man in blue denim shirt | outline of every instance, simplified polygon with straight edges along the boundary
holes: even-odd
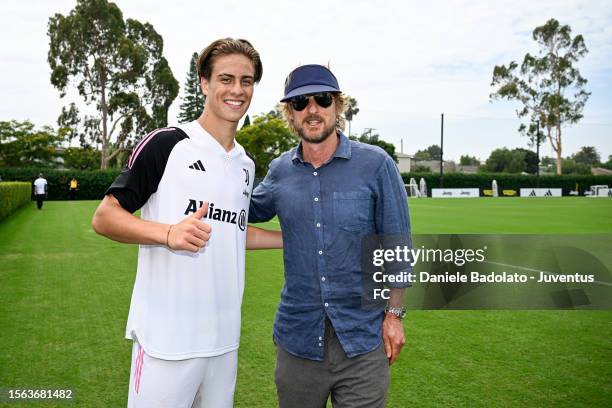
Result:
[[[278,215],[283,235],[284,249],[285,282],[274,325],[274,338],[277,345],[276,381],[280,407],[324,407],[330,394],[335,407],[384,407],[389,380],[389,365],[396,360],[405,341],[401,320],[404,314],[402,304],[405,284],[392,284],[390,300],[387,309],[362,307],[361,239],[370,234],[409,236],[410,227],[406,193],[396,165],[385,151],[377,147],[350,140],[341,133],[344,123],[342,116],[346,101],[331,70],[319,65],[305,65],[294,70],[287,78],[282,108],[290,129],[300,138],[300,144],[273,161],[265,178],[253,192],[249,215],[249,222],[264,222]]]

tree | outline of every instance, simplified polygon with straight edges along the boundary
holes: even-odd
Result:
[[[358,114],[359,110],[357,106],[358,103],[356,99],[352,97],[348,96],[347,101],[346,108],[344,114],[345,117],[348,122],[349,125],[348,132],[350,138],[351,132],[351,121],[353,120],[354,116]]]
[[[601,167],[603,167],[612,170],[612,155],[609,155],[608,157],[608,161],[605,163],[601,163]]]
[[[427,161],[431,160],[431,156],[429,152],[426,150],[419,150],[414,154],[413,159],[416,161]]]
[[[190,68],[185,81],[183,101],[180,106],[180,110],[178,120],[181,123],[186,123],[196,120],[201,114],[203,110],[205,99],[205,95],[202,93],[200,85],[200,79],[197,68],[197,64],[199,56],[197,52],[194,52],[190,62]]]
[[[141,135],[157,127],[166,126],[168,109],[178,93],[178,85],[163,54],[163,39],[150,24],[131,19],[124,20],[121,11],[116,4],[103,0],[78,0],[74,9],[66,16],[58,13],[49,19],[48,29],[49,43],[48,61],[51,69],[51,82],[60,92],[60,96],[64,97],[69,83],[74,85],[87,105],[95,105],[95,114],[82,117],[74,104],[67,109],[63,109],[58,122],[62,127],[72,127],[69,137],[78,137],[84,142],[101,143],[101,158],[100,167],[104,170],[112,157],[131,147],[134,142],[134,135]]]
[[[357,140],[364,143],[377,146],[381,148],[386,151],[393,160],[397,163],[398,159],[395,151],[395,147],[393,144],[380,139],[380,135],[376,133],[372,134],[370,130],[368,130],[363,132],[361,136],[357,139],[354,135],[349,138],[352,140]]]
[[[270,162],[284,152],[289,150],[297,144],[297,140],[291,133],[283,120],[270,114],[267,114],[259,116],[255,116],[254,120],[248,127],[243,127],[237,132],[236,137],[237,141],[243,146],[246,151],[254,157],[256,166],[255,174],[259,177],[263,177],[267,172]]]
[[[480,165],[480,161],[475,156],[463,155],[461,156],[460,157],[460,165],[465,166],[478,166]]]
[[[508,172],[509,165],[513,158],[512,152],[506,148],[502,148],[493,150],[490,155],[485,162],[482,170],[489,172]],[[521,169],[519,172],[523,170]]]
[[[428,151],[430,155],[432,160],[440,160],[442,155],[442,151],[440,147],[440,146],[434,144],[428,147],[427,150]]]
[[[99,168],[100,162],[100,151],[90,146],[86,146],[84,147],[70,147],[64,150],[62,154],[64,161],[64,165],[66,168],[78,170],[95,170]]]
[[[518,117],[528,119],[529,124],[521,124],[519,131],[523,134],[529,136],[532,142],[537,139],[537,121],[545,131],[546,136],[557,156],[557,174],[561,174],[562,156],[562,126],[576,123],[583,117],[582,112],[590,93],[583,90],[587,82],[574,65],[588,52],[582,35],[571,36],[571,28],[567,25],[561,25],[556,19],[550,19],[542,26],[536,27],[532,34],[533,39],[538,43],[540,49],[537,56],[526,54],[520,67],[517,62],[512,61],[507,65],[494,66],[492,84],[498,88],[490,95],[491,99],[518,100],[522,105],[522,109],[517,112]]]
[[[440,160],[442,152],[440,146],[433,144],[435,145],[430,145],[427,149],[423,150],[419,150],[415,153],[414,158],[415,160],[420,161],[436,160]]]
[[[556,162],[554,158],[546,156],[541,158],[540,163],[542,166],[546,166],[549,167],[555,165]]]
[[[98,116],[86,115],[81,118],[79,111],[74,102],[72,102],[67,107],[63,107],[57,121],[60,128],[66,135],[68,140],[72,141],[73,139],[78,138],[81,146],[85,147],[91,144],[101,144],[101,139],[99,129],[100,123],[100,119]]]
[[[24,167],[31,166],[54,167],[58,164],[57,159],[59,156],[58,149],[61,143],[64,139],[64,135],[54,131],[50,126],[45,126],[40,129],[35,129],[34,124],[29,121],[25,121],[21,122],[13,120],[11,121],[0,121],[0,166],[13,167]]]
[[[522,153],[523,157],[523,161],[525,165],[523,171],[532,174],[536,174],[538,166],[538,157],[536,153],[530,150],[525,149],[521,148],[517,148],[512,151],[515,152]]]
[[[523,172],[534,173],[537,171],[537,155],[532,151],[520,148],[510,150],[506,148],[502,148],[492,151],[489,157],[486,161],[483,167],[483,171],[492,172],[519,173]]]
[[[580,151],[572,155],[572,159],[577,163],[586,164],[592,166],[597,166],[600,162],[600,156],[595,147],[591,146],[583,146]]]
[[[243,124],[241,128],[243,128],[247,127],[251,124],[249,115],[247,114],[244,119]]]
[[[562,163],[563,174],[576,174],[591,175],[591,166],[587,164],[583,163],[579,163],[574,160],[570,158],[565,158],[567,159],[563,159]]]

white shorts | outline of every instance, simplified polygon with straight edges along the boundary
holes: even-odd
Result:
[[[134,341],[133,346],[128,403],[128,408],[221,408],[232,408],[237,371],[237,350],[232,351],[218,356],[195,358],[183,360],[163,360],[148,356],[138,342]]]

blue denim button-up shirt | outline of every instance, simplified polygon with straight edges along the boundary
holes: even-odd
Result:
[[[347,357],[353,357],[375,350],[381,343],[384,312],[380,309],[362,308],[361,237],[370,234],[393,234],[409,236],[410,226],[406,192],[396,165],[386,152],[378,147],[350,140],[339,133],[339,144],[332,158],[318,169],[303,160],[300,145],[272,161],[267,176],[253,191],[249,215],[249,222],[264,222],[278,215],[283,235],[284,251],[285,283],[275,320],[274,333],[277,342],[291,354],[311,360],[324,360],[324,348],[325,316],[329,317]]]

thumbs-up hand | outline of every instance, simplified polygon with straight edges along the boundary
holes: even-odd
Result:
[[[206,215],[208,211],[209,204],[208,202],[204,202],[202,206],[193,214],[190,216],[199,220],[204,216]]]
[[[197,252],[210,240],[211,226],[201,221],[202,217],[206,215],[208,211],[208,202],[205,202],[196,212],[186,217],[179,223],[170,226],[167,236],[167,245],[170,249],[177,250],[185,250],[193,252]]]

